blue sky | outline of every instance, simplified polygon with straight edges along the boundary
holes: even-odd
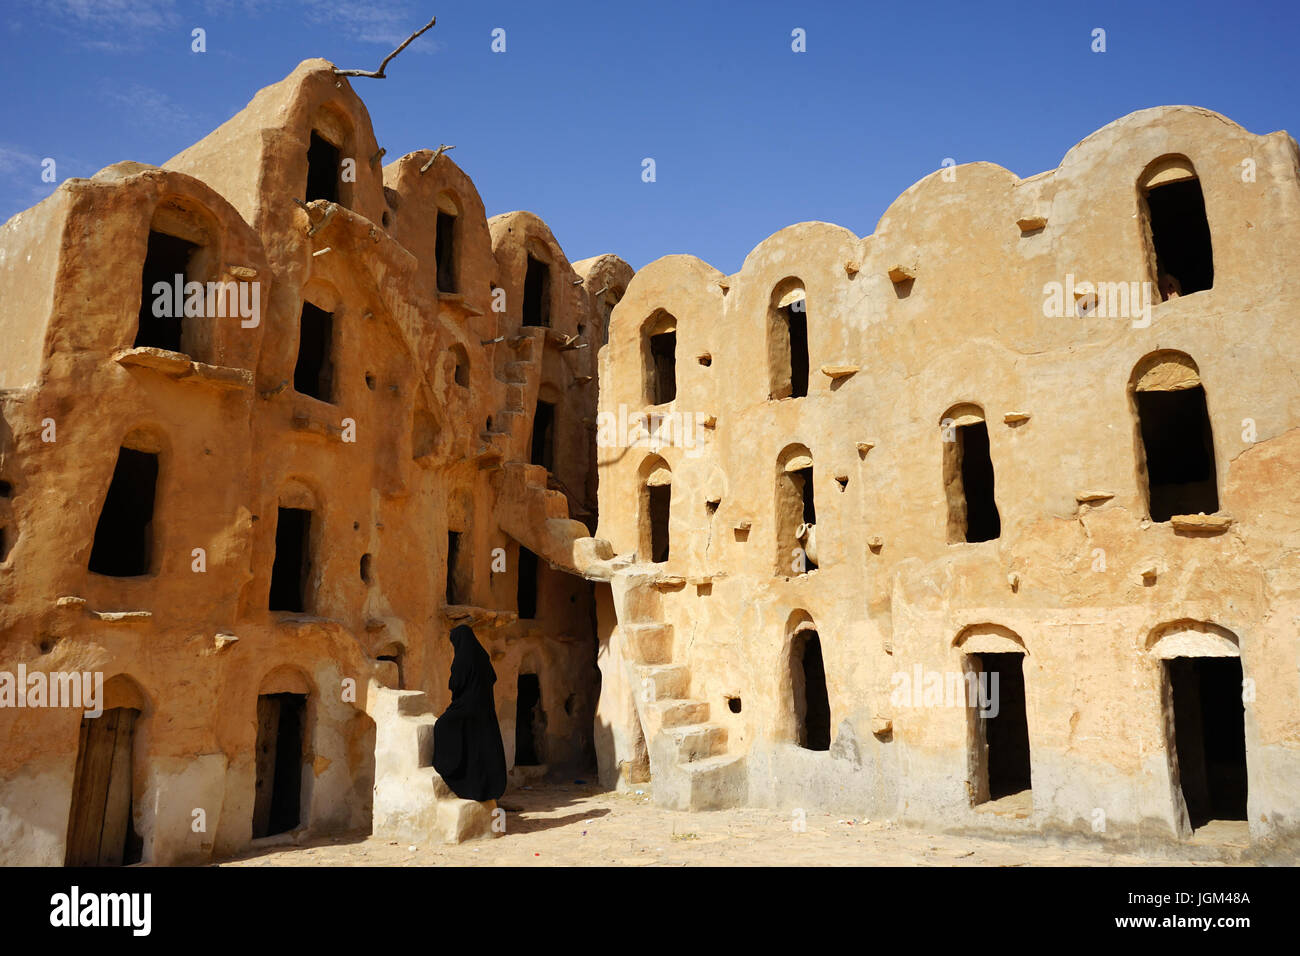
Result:
[[[456,0],[282,0],[37,0],[19,5],[6,0],[0,43],[7,84],[0,130],[0,220],[32,205],[54,188],[40,180],[42,158],[55,158],[60,181],[127,159],[160,164],[243,107],[259,89],[282,78],[302,59],[320,55],[343,67],[372,69],[406,35],[436,13],[439,23],[391,63],[385,80],[355,79],[389,159],[418,148],[455,143],[452,157],[475,180],[489,214],[529,208],[547,221],[571,260],[613,251],[638,268],[664,254],[689,252],[730,274],[761,239],[790,223],[824,219],[865,235],[897,195],[943,162],[993,161],[1024,177],[1055,167],[1069,146],[1117,117],[1155,104],[1186,103],[1216,109],[1255,133],[1297,129],[1300,5],[1293,2],[1071,3],[930,2],[909,4],[791,2],[491,3]],[[189,50],[194,27],[206,29],[207,53]],[[791,52],[791,30],[806,30],[807,53]],[[655,158],[657,182],[641,182],[642,159]],[[491,31],[506,29],[506,53],[491,52]],[[1106,30],[1106,53],[1091,52],[1093,28]]]

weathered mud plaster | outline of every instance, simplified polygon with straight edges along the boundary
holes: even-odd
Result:
[[[1260,847],[1296,837],[1296,781],[1300,771],[1300,572],[1292,556],[1300,530],[1300,382],[1287,343],[1300,305],[1291,252],[1300,238],[1297,144],[1284,132],[1257,137],[1207,109],[1162,106],[1119,119],[1071,149],[1058,169],[1023,180],[987,162],[938,171],[899,196],[866,239],[827,223],[798,223],[761,242],[731,277],[690,256],[670,255],[639,270],[614,312],[600,367],[602,421],[619,414],[711,422],[696,442],[609,439],[599,448],[600,535],[628,565],[615,573],[601,628],[605,733],[598,738],[603,780],[616,781],[646,737],[659,802],[684,808],[738,804],[829,808],[931,826],[1181,841],[1192,832],[1177,770],[1166,659],[1239,658],[1243,679],[1249,839]],[[991,653],[1020,660],[1032,787],[1015,806],[990,805],[971,708],[897,697],[900,674],[962,675]],[[1153,521],[1139,408],[1143,394],[1204,392],[1218,505]],[[1212,250],[1213,281],[1198,291],[1190,266],[1179,279],[1187,294],[1163,300],[1157,286],[1169,260],[1157,189],[1199,182]],[[996,533],[971,536],[976,509],[955,436],[986,432]],[[830,714],[826,749],[807,750],[798,737],[813,734],[802,657],[816,633]],[[1224,634],[1217,645],[1186,643],[1164,655],[1154,645],[1170,626]],[[675,332],[671,401],[648,407],[665,368],[663,328]],[[1102,299],[1151,283],[1151,307],[1088,298],[1087,279]]]
[[[493,656],[499,718],[514,762],[518,675],[536,674],[542,695],[531,725],[540,773],[568,774],[591,765],[598,680],[591,582],[572,572],[611,553],[590,538],[596,519],[594,471],[595,353],[632,270],[613,255],[587,260],[575,271],[542,220],[522,211],[488,221],[473,182],[447,157],[425,149],[385,164],[363,103],[325,60],[308,60],[203,140],[159,167],[127,162],[61,185],[47,200],[0,226],[0,529],[0,670],[95,671],[124,689],[117,706],[137,714],[110,782],[149,863],[194,863],[243,851],[255,838],[259,786],[271,787],[266,726],[300,726],[300,764],[273,777],[298,795],[296,821],[272,843],[328,831],[369,830],[413,841],[493,835],[491,806],[459,802],[431,771],[428,728],[449,701],[450,626],[467,620]],[[0,707],[0,862],[58,865],[66,860],[82,721],[80,710]],[[120,448],[158,462],[143,573],[122,576],[89,570]],[[157,246],[184,241],[184,278],[256,290],[257,314],[216,315],[209,301],[181,320],[178,340],[136,342],[155,292],[141,285]],[[311,512],[300,546],[300,608],[271,610],[272,581],[283,509]],[[545,263],[546,327],[525,325],[527,257]],[[539,400],[551,403],[549,443],[532,439]],[[331,315],[328,328],[304,319],[305,303]],[[538,556],[522,585],[521,547]],[[527,590],[533,613],[521,620],[517,600]]]

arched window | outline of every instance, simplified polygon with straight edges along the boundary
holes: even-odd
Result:
[[[560,393],[551,386],[545,385],[540,390],[533,417],[530,447],[530,463],[543,467],[549,472],[554,472],[556,465],[556,437],[558,429],[558,411],[560,400]]]
[[[524,285],[522,322],[523,326],[547,327],[551,325],[551,274],[550,266],[540,249],[530,244],[527,260]]]
[[[457,251],[459,232],[459,206],[452,195],[445,193],[438,197],[438,207],[436,217],[435,234],[436,284],[439,293],[459,293],[459,265]]]
[[[311,490],[298,481],[290,481],[282,491],[279,500],[275,533],[275,547],[268,600],[269,610],[302,613],[314,611],[314,588],[312,584],[315,546],[320,531],[312,526],[317,509],[317,498]]]
[[[677,319],[665,311],[659,309],[644,322],[642,337],[644,390],[645,402],[649,405],[660,405],[674,401],[676,397],[676,339]]]
[[[810,451],[803,445],[790,445],[778,456],[775,493],[776,538],[775,570],[778,575],[789,576],[817,570],[819,561],[816,539],[816,516],[813,461]]]
[[[1137,420],[1139,457],[1138,470],[1145,486],[1150,518],[1158,523],[1168,521],[1175,515],[1213,514],[1219,510],[1214,444],[1206,397],[1196,363],[1185,353],[1163,350],[1144,358],[1135,368],[1129,387]]]
[[[351,204],[352,183],[343,179],[343,159],[354,159],[352,127],[345,113],[336,106],[327,104],[320,107],[313,116],[307,145],[304,193],[304,201],[324,200],[346,206]]]
[[[1139,204],[1152,272],[1160,295],[1160,301],[1212,288],[1214,276],[1212,242],[1201,185],[1191,161],[1183,155],[1169,155],[1155,160],[1144,171],[1138,182]]]
[[[154,517],[162,441],[156,433],[144,428],[132,431],[123,440],[97,522],[88,568],[92,573],[116,577],[132,577],[150,574],[155,569]]]
[[[786,640],[787,650],[785,667],[787,676],[790,735],[794,743],[808,750],[829,751],[831,740],[831,719],[822,647],[816,626],[807,612],[795,611],[788,624]]]
[[[769,399],[776,399],[805,397],[808,393],[809,375],[809,357],[806,298],[802,282],[797,279],[788,279],[777,285],[773,292],[767,318],[767,346],[770,384]]]
[[[150,224],[141,279],[141,299],[134,348],[149,347],[186,354],[205,362],[211,352],[212,327],[205,315],[216,310],[218,303],[207,299],[206,284],[218,279],[219,231],[212,216],[187,197],[171,196],[161,200],[155,208]],[[191,282],[205,284],[200,315],[185,316],[185,304],[194,300],[185,288]],[[220,304],[230,307],[228,300]]]
[[[638,529],[639,535],[638,552],[642,559],[657,563],[667,562],[670,550],[670,525],[672,490],[672,480],[670,468],[662,458],[652,455],[647,458],[640,468],[641,488],[639,499]]]
[[[980,542],[997,539],[1000,535],[1001,523],[994,492],[994,472],[990,451],[989,435],[982,408],[971,403],[952,407],[941,419],[941,435],[943,452],[943,480],[948,507],[947,536],[949,543]]]
[[[294,374],[294,389],[299,393],[327,402],[333,403],[333,372],[334,314],[323,309],[305,300],[300,315],[298,351]]]

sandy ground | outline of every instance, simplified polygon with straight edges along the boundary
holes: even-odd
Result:
[[[1092,849],[1065,848],[1030,837],[1007,841],[927,833],[890,824],[819,813],[808,813],[804,832],[794,831],[791,814],[775,810],[739,809],[702,813],[671,812],[654,806],[649,794],[605,792],[594,785],[539,785],[509,792],[500,803],[506,810],[506,832],[500,837],[453,846],[436,844],[414,846],[355,836],[314,840],[300,845],[260,849],[222,866],[425,866],[448,865],[503,866],[689,866],[693,865],[950,866],[1158,866],[1162,861]]]

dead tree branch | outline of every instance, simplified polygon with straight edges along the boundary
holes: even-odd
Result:
[[[422,174],[431,167],[438,156],[451,149],[457,148],[453,145],[442,144],[435,150],[427,162],[418,170]]]
[[[377,71],[334,69],[334,75],[377,78],[381,79],[386,78],[385,70],[388,63],[414,40],[434,26],[437,18],[433,16],[427,24],[410,35],[391,53],[382,61]]]

